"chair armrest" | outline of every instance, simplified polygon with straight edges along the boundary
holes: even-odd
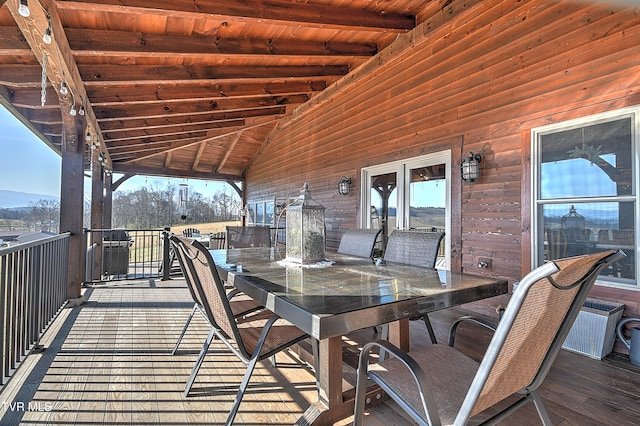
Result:
[[[477,317],[469,316],[463,316],[457,320],[452,324],[450,328],[449,333],[448,345],[452,347],[454,346],[455,339],[458,326],[463,322],[468,321],[477,324],[490,330],[495,332],[496,328],[496,325],[485,320]]]
[[[369,372],[369,359],[372,350],[377,347],[390,353],[401,362],[402,366],[406,368],[413,377],[420,393],[423,408],[427,416],[428,424],[440,425],[436,403],[430,388],[424,371],[416,361],[406,352],[387,341],[381,340],[366,343],[362,349],[359,360],[356,390],[356,413],[361,412],[364,408],[364,396],[367,376],[380,386],[383,390],[405,409],[405,410],[415,421],[420,422],[422,418],[407,402],[378,376],[373,371]]]

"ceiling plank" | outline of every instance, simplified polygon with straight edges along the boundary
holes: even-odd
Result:
[[[3,55],[9,54],[16,55],[31,55],[33,54],[27,41],[18,27],[14,26],[0,26],[0,50],[2,50]]]
[[[351,43],[331,41],[324,42],[286,39],[268,39],[256,40],[245,38],[224,38],[212,36],[164,34],[67,28],[66,33],[75,56],[97,56],[118,54],[128,57],[151,57],[161,54],[169,54],[173,56],[183,56],[204,55],[208,56],[219,55],[244,55],[251,56],[264,55],[269,56],[282,55],[311,56],[374,56],[378,50],[376,44]]]
[[[143,9],[138,13],[166,15],[168,11],[192,14],[207,15],[225,21],[249,22],[255,20],[272,24],[299,24],[312,27],[384,31],[395,32],[405,32],[410,30],[417,24],[414,16],[382,11],[376,12],[352,8],[338,8],[334,6],[272,0],[268,1],[258,0],[155,0],[151,9],[148,2],[141,0],[57,0],[61,8],[83,10],[106,13],[113,12],[122,12],[128,9]]]

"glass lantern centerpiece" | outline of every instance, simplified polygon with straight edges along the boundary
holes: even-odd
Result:
[[[585,220],[584,216],[580,215],[577,211],[574,205],[571,206],[569,213],[563,216],[561,220],[561,227],[563,231],[567,237],[570,241],[576,241],[581,239],[585,232]]]
[[[305,182],[300,195],[297,200],[287,207],[286,236],[286,261],[302,265],[325,261],[325,207],[311,198],[309,190],[309,185]]]

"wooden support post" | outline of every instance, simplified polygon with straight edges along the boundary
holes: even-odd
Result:
[[[103,193],[104,183],[104,176],[101,153],[98,149],[92,149],[91,153],[92,171],[91,175],[92,179],[91,192],[91,211],[90,228],[93,230],[104,229],[103,216],[104,192]],[[91,280],[94,281],[100,278],[102,267],[102,232],[92,232],[90,242],[94,255],[92,256],[93,262],[91,270]]]
[[[103,215],[103,227],[106,229],[112,229],[112,221],[113,199],[113,177],[112,173],[105,174],[104,180],[105,194],[104,192]]]
[[[72,305],[82,304],[81,290],[86,247],[83,246],[84,160],[84,138],[86,122],[82,116],[71,116],[67,105],[62,105],[63,136],[61,150],[62,154],[61,183],[62,187],[60,205],[60,233],[70,232],[67,295]]]

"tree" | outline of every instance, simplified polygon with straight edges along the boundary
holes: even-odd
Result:
[[[34,229],[49,232],[58,232],[60,215],[60,206],[59,201],[42,199],[30,204],[27,219],[30,223],[30,225],[36,227]]]
[[[150,187],[144,187],[134,191],[120,192],[114,193],[113,206],[113,226],[117,228],[140,229],[157,229],[179,223],[202,223],[238,219],[241,202],[238,196],[233,193],[229,193],[222,191],[216,193],[208,199],[198,192],[189,193],[186,209],[186,220],[181,220],[180,215],[182,214],[177,197],[178,191],[175,185],[168,184],[163,188],[158,186]]]

